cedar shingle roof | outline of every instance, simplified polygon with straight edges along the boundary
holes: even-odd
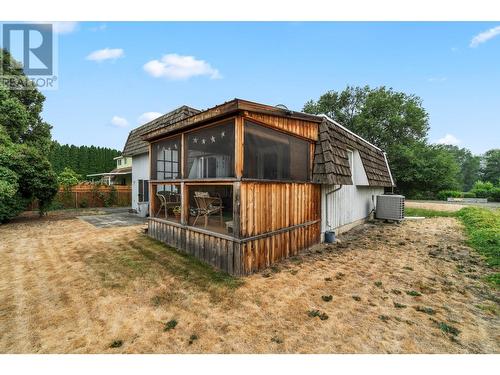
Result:
[[[135,129],[130,132],[123,150],[122,156],[132,156],[148,152],[148,142],[142,140],[142,136],[146,133],[157,129],[165,127],[201,112],[198,110],[184,105],[141,126]]]
[[[393,185],[389,168],[383,151],[357,136],[329,119],[325,118],[319,126],[319,139],[316,144],[314,160],[313,179],[313,183],[353,185],[347,152],[347,149],[355,149],[359,152],[366,175],[370,186],[389,187]]]

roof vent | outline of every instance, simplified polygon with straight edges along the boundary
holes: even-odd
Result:
[[[284,111],[287,114],[291,114],[292,112],[292,111],[288,109],[286,105],[282,104],[279,104],[275,106],[275,107],[280,109]]]

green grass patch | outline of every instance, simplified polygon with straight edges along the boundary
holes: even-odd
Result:
[[[135,280],[140,279],[147,283],[156,284],[167,276],[173,276],[178,282],[178,286],[192,287],[198,290],[208,292],[212,300],[219,300],[232,290],[242,285],[244,280],[220,271],[190,255],[178,251],[146,236],[142,235],[133,240],[118,242],[112,246],[106,246],[100,251],[85,259],[87,266],[100,280],[104,287],[113,288],[125,288]],[[155,306],[159,306],[175,299],[178,294],[177,290],[170,290],[167,294],[154,297],[150,302]]]
[[[312,318],[317,317],[319,317],[320,320],[326,320],[329,318],[327,314],[323,312],[323,313],[318,310],[311,310],[309,311],[308,312],[308,316]]]
[[[413,290],[409,291],[406,291],[406,294],[410,296],[416,297],[421,296],[421,293],[417,291]]]
[[[437,312],[435,310],[429,307],[417,306],[415,306],[415,310],[421,312],[431,315],[433,315]]]
[[[406,208],[405,206],[405,216],[410,217],[418,217],[422,216],[427,218],[438,217],[457,217],[458,213],[457,211],[453,212],[454,211],[443,211],[426,209],[418,208]]]
[[[475,249],[479,253],[484,256],[487,263],[491,266],[496,268],[500,267],[500,210],[492,210],[475,207],[467,207],[462,209],[458,212],[458,216],[464,225],[468,240],[468,245]],[[500,285],[500,273],[496,272],[495,274],[487,276],[486,279],[498,288]]]
[[[199,339],[199,338],[196,334],[192,334],[189,339],[188,344],[188,345],[192,345],[195,341]]]
[[[108,346],[111,348],[118,348],[122,346],[123,345],[123,341],[121,340],[115,340]]]
[[[439,328],[445,333],[450,334],[454,336],[457,336],[460,332],[460,330],[455,327],[454,327],[443,322],[439,322],[438,325]]]
[[[174,319],[173,319],[164,324],[164,329],[163,329],[165,332],[173,329],[177,326],[178,322]]]

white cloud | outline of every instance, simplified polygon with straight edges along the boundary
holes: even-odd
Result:
[[[115,49],[105,48],[106,49],[97,50],[90,53],[86,58],[88,60],[100,62],[106,60],[115,60],[124,56],[124,50],[119,48]]]
[[[212,79],[218,79],[222,78],[218,70],[214,68],[207,62],[203,60],[198,60],[193,56],[186,56],[175,54],[166,54],[159,60],[152,60],[148,62],[143,66],[144,70],[152,76],[157,78],[162,77],[173,80],[181,80],[188,79],[195,76],[208,76]]]
[[[496,26],[496,27],[490,29],[486,31],[480,33],[473,37],[469,46],[473,48],[477,47],[480,44],[484,43],[493,38],[499,35],[500,35],[500,26]]]
[[[126,127],[130,124],[128,122],[125,118],[118,116],[113,116],[111,120],[111,124],[114,126],[122,128]]]
[[[149,122],[163,115],[161,114],[163,113],[155,112],[146,112],[139,116],[138,121],[139,125],[141,125]]]
[[[437,140],[436,143],[440,144],[449,145],[455,145],[455,146],[461,143],[461,140],[460,140],[453,135],[451,134],[446,134],[444,137]]]
[[[447,80],[447,77],[431,77],[426,80],[429,82],[443,82]]]
[[[53,22],[53,31],[58,34],[66,34],[71,33],[75,31],[79,23],[75,22]]]

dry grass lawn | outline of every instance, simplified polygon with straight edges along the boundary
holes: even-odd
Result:
[[[238,280],[217,273],[198,262],[147,238],[138,227],[99,229],[77,219],[64,217],[59,220],[28,220],[0,226],[0,353],[349,353],[500,353],[499,293],[479,279],[489,271],[480,258],[465,245],[460,223],[454,218],[438,218],[407,222],[400,225],[368,224],[347,233],[339,244],[312,250],[262,273]]]

